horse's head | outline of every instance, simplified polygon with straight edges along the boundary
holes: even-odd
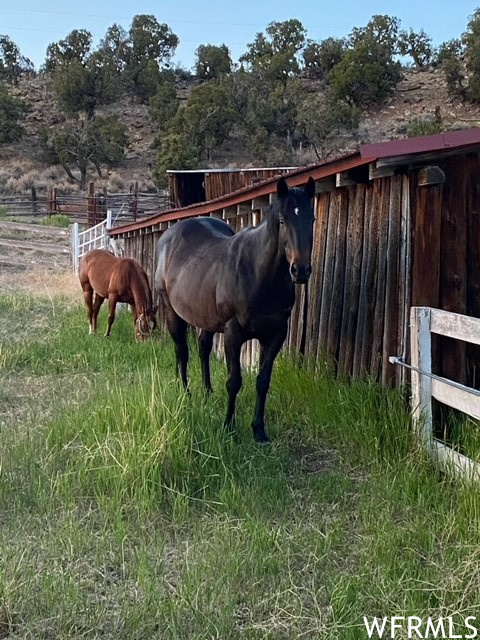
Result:
[[[142,313],[135,319],[135,333],[137,342],[143,341],[149,338],[156,327],[157,324],[156,319],[156,314],[158,309],[158,305],[152,308],[148,308],[144,306],[142,309]]]
[[[311,255],[313,240],[313,232],[314,214],[313,199],[315,192],[315,183],[311,176],[303,188],[289,188],[284,178],[280,179],[277,185],[278,205],[278,210],[280,226],[280,237],[285,247],[285,253],[292,281],[297,284],[303,284],[307,282],[311,272]]]

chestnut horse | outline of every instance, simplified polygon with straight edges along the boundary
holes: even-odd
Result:
[[[265,218],[259,226],[247,228],[235,234],[227,223],[212,217],[193,218],[179,221],[164,233],[156,247],[155,287],[163,302],[167,326],[175,344],[177,365],[184,387],[188,390],[187,367],[188,360],[187,323],[201,329],[199,343],[203,382],[207,391],[211,391],[209,360],[215,332],[223,332],[228,375],[228,407],[224,425],[232,433],[236,398],[242,384],[240,354],[243,343],[255,337],[260,341],[260,356],[255,413],[252,425],[255,440],[261,443],[270,441],[265,431],[264,412],[274,361],[287,335],[288,322],[295,298],[295,284],[305,284],[310,276],[314,218],[313,199],[315,191],[314,181],[311,177],[304,188],[290,188],[282,177],[277,184],[277,198],[267,209]]]
[[[137,341],[141,341],[149,337],[156,326],[156,315],[157,307],[153,307],[151,291],[146,274],[140,264],[132,258],[120,258],[103,249],[94,249],[85,254],[80,263],[79,276],[85,302],[87,307],[91,334],[96,331],[98,314],[103,301],[108,297],[109,309],[108,323],[105,337],[109,336],[112,325],[114,321],[117,302],[127,303],[131,305]],[[95,300],[92,299],[95,292]]]

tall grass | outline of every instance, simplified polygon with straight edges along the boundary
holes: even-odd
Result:
[[[51,226],[61,228],[67,228],[71,225],[71,220],[69,216],[64,214],[53,214],[46,217],[42,217],[40,220],[40,224],[44,226]]]
[[[130,314],[118,314],[110,339],[88,335],[85,311],[61,300],[0,296],[0,319],[4,327],[0,348],[1,430],[0,451],[0,634],[14,638],[90,637],[123,638],[300,638],[353,639],[366,637],[362,615],[478,616],[480,563],[478,520],[480,502],[476,489],[440,476],[411,442],[408,412],[400,392],[387,392],[371,381],[345,383],[281,357],[276,364],[267,409],[268,428],[274,444],[264,449],[254,444],[250,426],[255,390],[254,376],[246,371],[237,414],[238,442],[232,441],[221,428],[226,403],[224,366],[213,362],[214,396],[204,397],[197,358],[191,355],[192,396],[185,395],[175,376],[173,346],[162,335],[147,343],[135,344]]]

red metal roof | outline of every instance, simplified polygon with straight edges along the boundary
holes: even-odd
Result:
[[[473,128],[414,138],[387,141],[380,143],[361,145],[358,151],[329,160],[323,163],[300,168],[283,175],[291,186],[297,186],[304,183],[311,176],[316,180],[324,179],[341,172],[345,172],[363,165],[369,164],[383,158],[412,155],[431,152],[466,148],[480,144],[480,128]],[[137,222],[112,229],[109,234],[114,236],[149,227],[162,222],[211,213],[226,208],[234,206],[248,200],[268,195],[275,191],[278,176],[265,180],[255,185],[246,187],[203,203],[194,204],[186,207],[168,210]]]
[[[276,176],[265,180],[253,186],[248,186],[226,195],[221,196],[203,203],[197,203],[180,208],[171,209],[134,223],[112,229],[109,233],[113,236],[148,227],[164,222],[211,213],[226,208],[234,206],[248,200],[268,195],[274,192],[279,178]],[[311,175],[315,180],[326,178],[339,172],[347,171],[373,161],[373,158],[362,158],[358,151],[326,162],[321,164],[303,167],[283,175],[287,179],[289,186],[297,186],[303,184]]]
[[[360,153],[362,157],[373,157],[377,159],[382,158],[444,150],[453,148],[458,149],[472,145],[478,145],[480,142],[480,128],[472,128],[413,138],[401,139],[378,143],[362,145],[360,147]]]

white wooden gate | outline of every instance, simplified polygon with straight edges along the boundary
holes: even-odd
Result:
[[[72,264],[74,271],[78,274],[79,263],[82,256],[92,249],[97,249],[101,248],[108,249],[117,255],[121,253],[117,247],[115,241],[109,237],[108,231],[112,226],[112,212],[108,210],[106,219],[100,223],[84,231],[79,231],[79,223],[73,223],[72,228],[71,244],[72,246]]]
[[[480,481],[480,464],[447,446],[433,436],[432,402],[433,398],[476,419],[480,419],[480,392],[448,379],[432,374],[431,347],[431,333],[436,334],[475,344],[480,344],[480,319],[470,317],[427,307],[412,307],[410,316],[411,324],[412,414],[414,431],[425,448],[442,469],[458,476],[467,477],[478,482]]]

